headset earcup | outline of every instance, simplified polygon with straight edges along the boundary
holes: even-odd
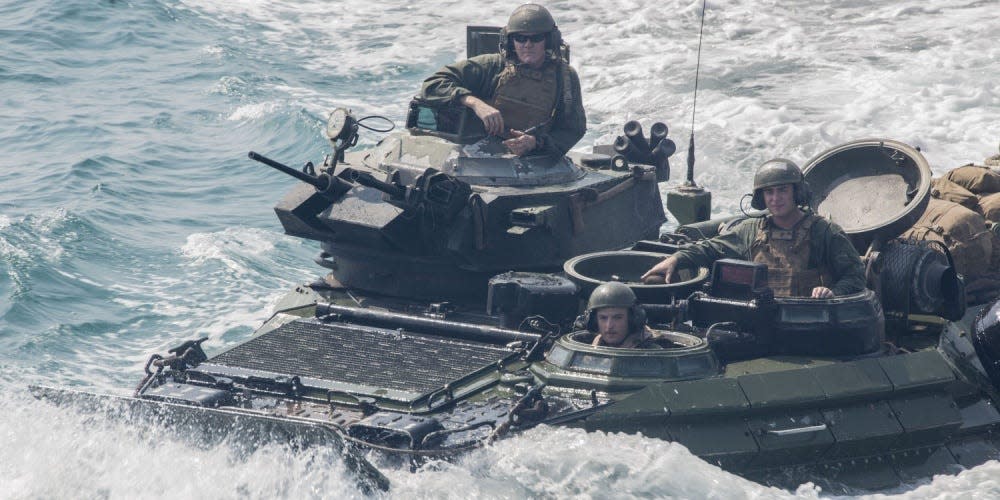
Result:
[[[810,189],[808,184],[803,179],[798,186],[795,191],[796,199],[795,201],[797,205],[802,206],[807,206],[810,204],[812,195],[811,189]]]
[[[554,54],[560,55],[562,43],[562,39],[560,30],[556,27],[551,31],[549,32],[548,37],[547,43],[548,43],[547,49],[553,51]]]
[[[639,304],[635,304],[630,309],[629,326],[631,334],[639,331],[646,325],[646,313],[643,307]]]
[[[583,314],[583,322],[587,330],[596,333],[598,332],[598,328],[596,319],[596,315],[594,315],[592,309],[587,309]]]
[[[751,207],[757,210],[762,210],[766,208],[763,198],[763,194],[762,190],[755,190],[752,195],[751,202]]]
[[[505,55],[507,54],[511,54],[513,51],[511,40],[507,32],[506,27],[501,28],[499,36],[499,47],[501,54]]]

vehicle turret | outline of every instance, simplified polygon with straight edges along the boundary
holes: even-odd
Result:
[[[625,247],[638,240],[656,238],[665,218],[654,165],[633,164],[625,169],[612,170],[609,159],[595,167],[582,166],[569,157],[533,156],[518,157],[504,152],[500,141],[486,137],[469,143],[463,129],[453,133],[421,120],[420,116],[443,117],[442,111],[423,108],[412,114],[406,130],[385,137],[374,149],[346,155],[342,164],[335,154],[327,158],[318,176],[339,179],[336,197],[312,183],[293,188],[275,208],[287,234],[320,241],[323,249],[318,262],[331,270],[331,283],[385,295],[453,300],[481,296],[490,277],[511,270],[539,271],[558,270],[566,259],[584,253]]]

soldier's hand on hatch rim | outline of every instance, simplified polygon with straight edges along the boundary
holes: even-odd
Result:
[[[511,138],[504,141],[504,145],[514,154],[520,156],[535,149],[537,142],[535,137],[518,130],[511,129],[510,132]]]
[[[824,287],[813,287],[811,298],[820,299],[825,299],[832,298],[836,295],[828,288]]]
[[[502,114],[498,110],[475,96],[468,95],[461,98],[461,103],[466,106],[472,109],[473,111],[482,121],[487,134],[497,136],[502,135],[505,130]]]
[[[646,272],[640,279],[645,282],[650,277],[656,275],[662,275],[664,278],[664,283],[670,283],[672,276],[677,265],[677,258],[674,256],[670,256],[661,261]]]

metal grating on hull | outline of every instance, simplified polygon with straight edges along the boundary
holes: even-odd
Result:
[[[502,347],[410,333],[401,334],[391,331],[373,328],[321,323],[311,320],[299,320],[284,325],[210,359],[208,363],[230,367],[258,370],[279,374],[294,375],[423,394],[511,355],[511,351]]]

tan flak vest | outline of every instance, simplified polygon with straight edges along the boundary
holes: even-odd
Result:
[[[499,76],[498,84],[492,105],[501,112],[505,127],[521,131],[547,122],[553,114],[558,97],[557,65],[548,61],[541,69],[536,70],[523,65],[507,64]]]
[[[768,284],[776,296],[811,296],[813,287],[822,286],[829,288],[833,285],[833,277],[822,269],[808,269],[811,250],[810,245],[811,228],[820,217],[814,214],[806,214],[793,228],[786,230],[775,226],[770,216],[766,218],[751,245],[750,252],[752,261],[766,264],[768,268]]]

